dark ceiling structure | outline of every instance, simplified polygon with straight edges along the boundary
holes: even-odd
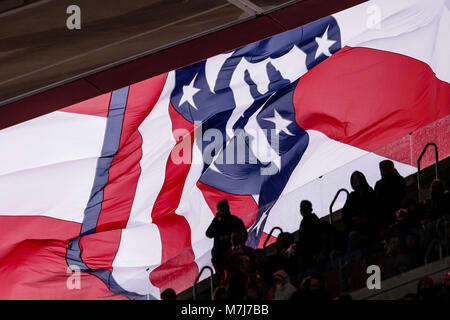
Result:
[[[77,0],[0,0],[0,129],[16,124],[90,98],[193,63],[215,55],[305,24],[366,1],[362,0],[165,0]],[[80,8],[81,29],[69,30],[65,24],[68,18],[67,7],[75,4]]]

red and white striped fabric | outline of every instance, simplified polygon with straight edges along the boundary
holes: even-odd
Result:
[[[199,181],[204,169],[202,150],[194,142],[198,125],[179,112],[171,99],[177,81],[176,72],[172,71],[0,131],[0,243],[0,299],[136,299],[159,298],[160,292],[169,287],[179,292],[191,286],[201,267],[210,264],[211,239],[206,238],[205,231],[215,214],[214,202],[229,196],[232,212],[242,217],[249,228],[256,222],[259,194],[233,195]],[[393,159],[400,174],[407,175],[416,171],[410,154],[399,148],[397,152],[382,147],[399,141],[409,133],[434,123],[433,138],[439,142],[442,159],[450,155],[450,146],[447,138],[450,134],[450,5],[444,1],[378,0],[370,1],[333,15],[340,31],[341,50],[331,53],[331,40],[324,35],[311,40],[316,46],[313,57],[320,49],[325,59],[313,68],[308,67],[308,54],[296,49],[277,59],[267,58],[266,63],[237,67],[229,86],[235,97],[236,106],[227,123],[227,131],[249,107],[252,97],[243,77],[249,73],[259,91],[268,90],[270,81],[265,73],[267,61],[271,62],[284,78],[297,83],[292,98],[296,122],[309,136],[308,146],[272,208],[262,231],[267,234],[275,225],[294,232],[299,224],[298,202],[302,199],[311,199],[317,214],[327,215],[327,206],[337,189],[349,186],[350,173],[357,169],[365,174],[372,186],[378,178],[378,161],[387,158]],[[213,57],[205,62],[206,78],[213,92],[220,71],[232,52]],[[172,155],[187,151],[191,161],[180,163]],[[70,286],[75,275],[80,277],[79,287]],[[195,87],[183,86],[185,90],[200,90]]]

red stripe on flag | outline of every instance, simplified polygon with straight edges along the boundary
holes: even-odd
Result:
[[[207,203],[214,215],[216,214],[217,210],[217,204],[220,200],[227,199],[230,206],[230,212],[235,215],[242,219],[247,229],[256,221],[258,206],[252,195],[239,195],[227,193],[223,191],[210,186],[198,181],[197,186],[201,191]]]
[[[109,108],[109,104],[111,96],[111,93],[107,93],[79,103],[70,106],[62,109],[58,110],[59,111],[91,115],[104,117],[108,117]]]
[[[41,299],[70,300],[93,299],[128,299],[125,296],[113,294],[102,280],[88,273],[81,272],[77,274],[72,273],[68,268],[65,258],[68,242],[37,240],[26,240],[17,245],[17,246],[0,265],[0,277],[2,285],[0,287],[0,299]],[[74,285],[79,284],[79,289]]]
[[[90,274],[82,272],[79,275],[81,289],[67,287],[67,282],[74,278],[69,278],[73,273],[68,272],[68,266],[66,260],[66,252],[69,239],[78,237],[82,224],[43,216],[0,216],[0,240],[2,244],[0,248],[0,299],[102,299],[128,299],[123,296],[113,294],[103,282],[102,280]]]
[[[192,158],[192,149],[194,138],[195,126],[180,115],[170,103],[169,106],[169,112],[172,122],[172,131],[177,142],[170,155],[166,163],[165,178],[163,185],[153,207],[151,214],[153,223],[156,224],[160,232],[162,249],[162,260],[161,265],[151,272],[150,277],[151,282],[162,291],[168,288],[172,288],[178,293],[192,285],[198,273],[198,267],[195,261],[195,257],[191,243],[191,232],[190,227],[186,219],[182,216],[177,215],[175,211],[179,204],[184,186],[185,181],[190,170]],[[183,151],[190,151],[189,157],[185,156],[189,163],[176,163],[175,159],[179,156],[183,157]],[[179,136],[180,130],[184,130],[188,134],[185,136]]]
[[[80,241],[81,257],[83,261],[89,269],[106,269],[112,272],[112,264],[119,248],[122,230],[118,229],[88,235],[81,238]]]
[[[164,74],[130,86],[126,109],[125,111],[118,154],[114,156],[109,172],[109,177],[108,182],[103,191],[103,200],[101,212],[100,212],[96,231],[101,232],[107,230],[120,229],[125,228],[128,221],[138,182],[141,173],[140,162],[142,155],[142,137],[138,129],[139,126],[149,114],[158,100],[163,89],[168,74]]]
[[[48,239],[64,241],[77,237],[81,230],[81,224],[76,222],[62,220],[44,216],[0,216],[0,261],[3,261],[8,254],[20,243],[27,240],[37,240]]]
[[[296,113],[296,121],[304,129],[314,129],[322,132],[331,138],[369,151],[373,151],[434,121],[450,114],[450,84],[437,79],[431,68],[423,62],[400,54],[372,49],[345,47],[301,77],[295,91],[293,100]]]

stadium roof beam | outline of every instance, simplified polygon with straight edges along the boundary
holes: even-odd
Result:
[[[0,17],[0,29],[9,31],[0,36],[0,129],[19,123],[93,97],[196,62],[305,24],[366,1],[362,0],[305,0],[301,1],[271,0],[240,1],[256,12],[258,7],[264,12],[250,14],[225,0],[174,1],[175,6],[166,1],[143,0],[128,2],[116,0],[81,0],[76,3],[81,7],[82,30],[66,30],[66,9],[72,0],[53,1],[39,1],[12,14]]]

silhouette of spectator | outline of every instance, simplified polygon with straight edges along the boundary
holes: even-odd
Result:
[[[417,287],[417,295],[418,293],[419,300],[426,301],[435,301],[436,299],[436,294],[435,289],[434,282],[431,278],[427,277],[422,277],[419,281]]]
[[[321,242],[322,248],[321,253],[324,254],[320,256],[327,260],[330,258],[330,254],[334,252],[338,252],[342,253],[345,251],[346,247],[345,235],[341,231],[337,230],[335,226],[331,225],[328,221],[320,220],[319,223],[319,227],[321,238]]]
[[[378,207],[378,214],[377,219],[379,223],[379,227],[383,229],[387,227],[395,221],[395,214],[400,207],[406,194],[406,184],[404,179],[394,167],[394,163],[390,160],[384,160],[379,163],[381,178],[375,185],[375,190]]]
[[[264,267],[264,265],[266,261],[266,254],[264,249],[260,248],[254,250],[254,263],[255,269],[258,274],[262,275]]]
[[[166,288],[161,294],[161,300],[176,300],[176,293],[173,289],[169,288]]]
[[[291,301],[313,300],[316,301],[327,301],[331,300],[331,299],[326,289],[324,281],[320,274],[315,274],[305,278],[302,282],[298,291],[292,296]]]
[[[295,255],[295,247],[294,238],[292,234],[287,232],[283,232],[278,235],[277,240],[275,244],[276,252],[269,257],[264,265],[265,272],[262,276],[264,280],[270,284],[272,281],[272,276],[274,272],[280,269],[284,270],[290,274],[295,274],[298,270],[297,261]]]
[[[409,257],[409,261],[410,265],[408,270],[417,267],[423,263],[423,257],[421,253],[421,250],[420,235],[414,232],[409,232],[406,238],[404,253]]]
[[[423,202],[422,207],[424,218],[428,218],[434,220],[440,217],[450,214],[450,192],[446,191],[443,184],[441,180],[435,179],[431,184],[430,189],[431,195],[428,199]]]
[[[300,213],[302,217],[299,229],[297,247],[297,252],[300,258],[301,262],[302,269],[306,269],[313,265],[313,259],[314,255],[320,253],[322,248],[320,228],[319,227],[319,219],[315,213],[313,213],[312,203],[307,200],[303,200],[300,204]]]
[[[276,248],[276,255],[280,255],[278,256],[284,255],[287,250],[289,250],[289,249],[294,242],[294,238],[292,234],[288,232],[283,232],[278,235],[277,240],[275,244]]]
[[[421,239],[422,249],[422,255],[428,254],[428,261],[435,261],[438,257],[437,245],[431,245],[437,241],[438,241],[438,233],[437,233],[435,221],[431,220],[431,219],[427,217],[422,219],[421,223],[422,225],[421,235],[422,241]],[[427,252],[431,246],[432,247],[431,251]]]
[[[228,300],[246,300],[247,298],[247,277],[244,273],[240,272],[238,272],[234,274],[234,275],[230,277],[227,292],[228,290],[228,297],[227,295]]]
[[[273,277],[273,281],[275,286],[274,295],[274,300],[290,300],[292,296],[297,290],[295,286],[290,282],[290,279],[287,273],[283,270],[279,270],[274,273]]]
[[[408,234],[411,227],[407,218],[408,212],[404,209],[399,209],[396,214],[396,222],[390,225],[387,229],[384,235],[388,238],[395,237],[393,236],[398,237],[401,243],[400,243],[403,249],[406,245],[406,238]]]
[[[233,231],[231,236],[232,242],[232,247],[228,250],[226,254],[225,265],[224,264],[225,269],[224,284],[226,284],[229,278],[235,274],[236,272],[240,271],[247,275],[250,271],[250,268],[253,272],[254,266],[254,249],[245,245],[243,239],[242,231]]]
[[[402,208],[406,210],[408,223],[413,227],[420,227],[420,222],[422,215],[419,204],[416,200],[411,198],[408,198],[403,201]]]
[[[442,301],[449,302],[450,300],[450,271],[448,271],[444,278],[443,282],[441,287],[437,293],[437,299],[438,301]]]
[[[239,254],[236,260],[236,270],[230,277],[228,283],[228,298],[232,300],[255,300],[263,298],[263,286],[262,281],[256,274],[254,271],[254,266],[249,256],[245,254]]]
[[[231,241],[231,248],[227,251],[226,255],[227,259],[231,261],[235,255],[245,254],[248,255],[251,259],[253,264],[254,253],[254,249],[250,247],[245,244],[245,235],[243,231],[241,230],[233,230],[230,237]]]
[[[408,211],[405,209],[399,209],[396,214],[397,221],[388,228],[385,233],[386,240],[397,238],[399,242],[400,255],[395,258],[393,268],[395,270],[394,274],[404,272],[419,265],[422,260],[420,241],[420,234],[417,228],[412,225],[408,215]]]
[[[218,202],[217,207],[217,212],[215,217],[206,231],[206,236],[209,238],[214,238],[214,244],[212,250],[212,262],[216,271],[219,275],[220,278],[223,282],[224,262],[227,252],[231,246],[231,235],[233,231],[241,231],[244,237],[244,243],[247,239],[247,231],[242,220],[236,216],[231,214],[230,211],[228,201],[224,199]]]
[[[400,240],[398,236],[394,235],[387,239],[386,250],[387,264],[389,277],[397,274],[403,269],[409,268],[410,264],[408,257],[404,254],[402,245]]]
[[[348,242],[347,251],[348,253],[368,247],[369,235],[373,239],[375,239],[375,235],[374,228],[372,223],[374,216],[375,194],[373,189],[369,185],[364,175],[358,171],[354,171],[351,176],[351,185],[354,191],[350,193],[345,203],[342,211],[342,215],[345,231],[348,236]]]

